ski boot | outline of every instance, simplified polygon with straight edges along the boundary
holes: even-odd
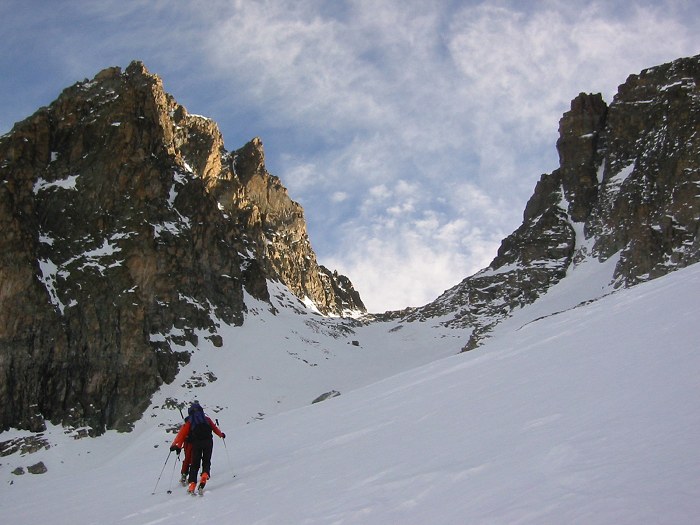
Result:
[[[187,493],[193,495],[195,494],[196,487],[196,483],[194,482],[190,482],[187,491]]]
[[[205,486],[209,478],[209,477],[208,473],[202,473],[199,485],[198,486],[198,493],[199,495],[203,495]]]

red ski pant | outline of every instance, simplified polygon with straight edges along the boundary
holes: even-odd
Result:
[[[188,474],[191,462],[192,448],[192,444],[189,442],[185,442],[183,446],[184,454],[184,458],[182,464],[181,470],[181,474]]]

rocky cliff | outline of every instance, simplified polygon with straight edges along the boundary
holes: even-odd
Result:
[[[136,61],[125,70],[110,68],[65,90],[55,102],[18,124],[0,140],[0,406],[0,428],[14,427],[41,430],[47,419],[69,425],[89,425],[96,434],[107,428],[127,429],[140,415],[158,386],[173,379],[179,367],[203,337],[220,346],[219,325],[245,322],[245,295],[268,301],[268,281],[280,281],[302,300],[309,298],[322,313],[341,315],[346,311],[365,311],[349,279],[318,265],[307,235],[302,208],[292,200],[278,178],[267,172],[262,142],[256,138],[237,150],[228,152],[215,122],[189,113],[164,91],[161,80]],[[559,122],[559,168],[541,177],[524,211],[522,225],[504,240],[489,267],[459,283],[426,306],[378,316],[406,321],[437,319],[442,325],[468,328],[464,350],[476,348],[493,328],[518,308],[534,302],[578,265],[594,260],[611,262],[610,286],[629,286],[700,261],[700,56],[645,70],[629,77],[608,106],[598,94],[579,94]]]
[[[206,337],[216,344],[219,323],[242,324],[245,311],[244,292],[263,300],[268,299],[267,280],[280,281],[301,299],[310,299],[321,312],[340,315],[347,311],[364,311],[363,303],[347,278],[318,265],[306,232],[303,209],[291,199],[278,179],[266,171],[262,142],[257,138],[232,153],[226,150],[216,123],[190,113],[163,90],[162,81],[136,61],[125,70],[110,68],[65,90],[56,101],[15,125],[11,132],[0,139],[0,357],[0,430],[11,426],[40,431],[46,420],[90,427],[98,433],[107,428],[127,429],[141,414],[158,385],[172,380],[180,364],[190,358],[180,345]]]
[[[608,106],[599,94],[581,94],[572,101],[571,108],[560,120],[557,146],[561,166],[553,172],[542,176],[525,208],[522,225],[504,240],[489,267],[466,279],[426,306],[389,315],[411,321],[445,316],[441,323],[473,328],[464,350],[475,348],[492,329],[515,309],[531,303],[564,277],[571,268],[590,258],[604,261],[615,258],[614,273],[609,277],[613,287],[628,286],[657,277],[700,260],[700,55],[645,70],[628,78]]]

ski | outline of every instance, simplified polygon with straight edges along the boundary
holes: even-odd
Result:
[[[187,493],[188,495],[195,496],[204,496],[206,484],[199,483],[194,489],[190,490],[188,486]],[[234,473],[233,478],[237,477]]]

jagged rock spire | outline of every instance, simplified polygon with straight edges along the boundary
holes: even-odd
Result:
[[[186,348],[195,347],[203,336],[220,345],[219,323],[242,324],[246,310],[244,290],[257,299],[269,300],[267,281],[280,281],[301,299],[310,299],[321,312],[341,315],[346,310],[365,310],[349,282],[319,267],[307,235],[302,207],[290,199],[280,180],[266,171],[261,140],[256,138],[236,152],[228,153],[217,125],[209,119],[191,114],[163,89],[162,81],[140,62],[133,62],[124,70],[115,66],[64,90],[55,102],[15,125],[12,131],[0,139],[0,225],[0,381],[0,428],[11,426],[39,430],[45,419],[91,426],[96,433],[108,428],[125,429],[140,416],[150,396],[161,383],[172,381],[181,363],[190,359]]]

